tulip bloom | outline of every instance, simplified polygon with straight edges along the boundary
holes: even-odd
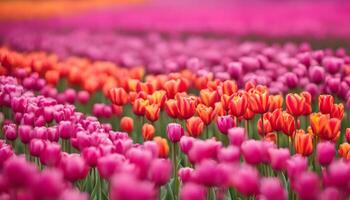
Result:
[[[159,105],[155,104],[151,104],[153,105],[149,105],[145,107],[145,115],[148,120],[152,122],[157,121],[159,117],[160,112],[160,108]]]
[[[229,129],[230,129],[235,126],[235,122],[232,117],[231,115],[226,115],[228,116],[221,116],[217,118],[216,123],[216,124],[218,128],[222,134],[227,135]]]
[[[197,137],[202,133],[204,124],[200,117],[190,117],[186,122],[186,126],[189,136],[196,137]]]
[[[239,117],[244,115],[247,109],[248,105],[248,101],[247,94],[244,92],[241,92],[234,94],[231,99],[229,104],[230,114],[231,114],[236,117]]]
[[[124,131],[130,134],[133,131],[134,127],[134,123],[132,118],[128,117],[123,117],[120,122],[120,128]]]
[[[176,97],[178,113],[179,118],[184,119],[188,119],[194,115],[196,108],[196,100],[192,97],[185,97],[178,95]]]
[[[341,123],[340,119],[334,118],[330,118],[329,115],[324,115],[320,113],[312,113],[310,117],[310,122],[313,133],[314,133],[322,139],[325,140],[333,140],[337,138],[340,133]]]
[[[296,153],[300,154],[304,156],[308,156],[312,154],[313,150],[313,142],[312,135],[308,134],[305,133],[304,130],[300,130],[302,129],[298,130],[297,129],[295,136],[294,145]]]
[[[129,99],[127,92],[123,89],[125,88],[113,88],[108,91],[108,96],[110,100],[111,100],[113,104],[121,106],[127,103],[128,103]]]
[[[155,129],[153,125],[146,123],[142,126],[142,134],[144,141],[151,140],[152,140],[155,134]]]
[[[331,109],[330,116],[332,118],[337,118],[341,120],[343,119],[344,113],[344,106],[341,102],[340,104],[334,104]]]
[[[331,95],[320,95],[318,99],[319,103],[318,106],[319,104],[319,111],[324,114],[330,114],[332,112],[332,108],[334,103],[334,97]]]
[[[280,108],[282,108],[283,102],[283,96],[281,95],[271,95],[269,96],[270,100],[270,104],[269,111],[272,112],[277,109]]]
[[[297,130],[298,125],[295,124],[295,121],[293,116],[288,113],[284,111],[282,113],[281,119],[282,117],[282,132],[290,137],[292,137],[295,131],[296,128]],[[280,120],[279,122],[281,122]]]
[[[343,143],[341,144],[340,145],[338,150],[338,154],[342,157],[346,159],[348,158],[348,154],[350,150],[350,144],[348,143]]]
[[[221,94],[220,101],[222,105],[225,110],[229,110],[230,104],[231,98],[232,100],[232,94],[231,96],[224,94],[222,96]],[[218,103],[217,101],[216,105]]]
[[[306,91],[305,91],[301,93],[301,95],[305,100],[304,108],[303,110],[303,114],[301,114],[306,116],[311,114],[312,110],[311,104],[312,98],[310,93]]]
[[[222,94],[228,95],[229,96],[237,92],[238,88],[236,82],[231,80],[227,80],[223,82],[221,86],[222,90]]]
[[[296,117],[297,117],[303,114],[305,106],[305,101],[306,101],[304,97],[298,94],[291,94],[291,93],[286,96],[286,102],[287,112]]]
[[[167,140],[164,138],[157,136],[158,137],[154,137],[153,142],[154,140],[158,147],[158,156],[162,158],[166,158],[168,156],[169,152],[169,146]]]
[[[350,142],[350,128],[346,128],[345,138],[348,143]]]
[[[243,116],[244,119],[246,120],[250,120],[254,118],[255,114],[255,113],[248,108],[247,109],[244,115]]]
[[[149,101],[147,100],[145,100],[141,98],[137,98],[132,104],[132,110],[134,114],[138,116],[142,116],[145,115],[145,111],[146,107],[147,106],[149,105]]]
[[[166,92],[163,90],[158,90],[156,91],[152,94],[153,95],[148,96],[148,98],[150,102],[150,104],[157,104],[161,107],[163,107],[165,103],[165,102],[167,99]]]
[[[216,102],[215,105],[214,110],[213,112],[218,116],[222,116],[226,115],[226,111],[221,102]]]
[[[169,123],[167,126],[166,130],[169,140],[173,142],[174,143],[175,143],[179,142],[181,138],[184,134],[184,130],[181,126],[180,124],[176,123]]]
[[[198,115],[202,120],[207,127],[212,121],[215,115],[214,109],[211,107],[207,107],[206,105],[202,104],[198,104],[196,110],[196,111]]]
[[[177,118],[178,116],[178,114],[177,101],[173,99],[170,99],[166,101],[165,104],[165,110],[169,117],[173,118]]]
[[[219,101],[220,99],[220,97],[217,91],[211,91],[208,89],[204,89],[200,91],[200,99],[203,104],[207,106],[214,107],[215,102]]]
[[[271,115],[271,113],[266,113],[263,116],[263,123],[261,117],[258,121],[258,125],[257,123],[258,129],[258,133],[263,137],[268,133],[273,131],[272,126],[270,121],[270,117],[269,114]]]
[[[144,83],[139,81],[138,83],[137,81],[136,88],[136,92],[138,92],[142,91],[147,93],[148,94],[152,94],[155,90],[154,85],[150,84],[152,83],[146,82]]]
[[[268,111],[270,104],[269,98],[269,94],[268,89],[264,86],[258,86],[255,88],[250,89],[248,94],[249,106],[252,111],[256,113],[262,114]]]

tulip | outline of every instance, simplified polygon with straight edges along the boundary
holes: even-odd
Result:
[[[225,80],[222,84],[222,93],[230,96],[231,95],[237,92],[238,88],[237,83],[235,81],[231,80]]]
[[[34,139],[30,141],[29,147],[29,151],[32,156],[39,157],[41,153],[45,148],[45,144],[43,140],[39,139]]]
[[[177,118],[179,114],[178,115],[177,101],[173,99],[170,99],[166,101],[165,104],[165,110],[169,117],[173,118]]]
[[[222,116],[226,115],[226,111],[221,102],[216,102],[218,103],[215,103],[214,111],[213,111],[216,115],[217,116]]]
[[[157,121],[159,117],[160,109],[159,105],[155,104],[151,104],[153,105],[147,105],[145,108],[145,115],[148,120],[152,122]]]
[[[166,158],[168,156],[169,152],[169,146],[166,139],[162,138],[158,136],[156,137],[154,137],[153,141],[155,141],[158,146],[158,151],[160,159],[161,158]]]
[[[229,177],[228,171],[224,171],[215,161],[208,159],[206,159],[197,164],[195,169],[193,173],[193,178],[195,182],[200,183],[208,187],[216,187],[224,185],[228,181]]]
[[[245,166],[241,166],[234,176],[232,176],[232,180],[234,188],[239,192],[244,195],[247,196],[254,195],[258,194],[259,190],[259,172],[254,168],[248,165],[243,165]]]
[[[124,161],[125,161],[125,157],[119,154],[110,154],[99,158],[97,162],[97,167],[99,174],[102,178],[107,179],[107,180],[111,178],[111,176],[120,170]]]
[[[294,186],[296,193],[297,191],[298,196],[301,200],[316,199],[320,191],[320,185],[318,175],[312,172],[302,172],[295,180],[295,186]]]
[[[297,117],[303,114],[305,106],[306,99],[302,96],[297,94],[288,94],[286,97],[286,102],[287,112],[296,117]]]
[[[282,108],[283,102],[283,96],[281,95],[271,95],[269,96],[270,100],[269,99],[270,103],[269,111],[272,112],[277,109]]]
[[[77,97],[78,101],[82,104],[87,104],[87,102],[88,102],[90,98],[90,94],[86,91],[85,90],[81,90],[80,92],[79,90]]]
[[[194,183],[190,182],[185,184],[184,184],[182,188],[181,187],[180,195],[180,199],[183,200],[205,200],[207,195],[207,191],[206,188],[199,184]]]
[[[198,104],[196,110],[196,111],[198,115],[207,127],[210,123],[211,123],[215,115],[214,109],[211,107],[207,107],[206,105],[202,104]]]
[[[120,122],[120,124],[121,130],[122,130],[130,134],[133,131],[134,127],[134,123],[132,118],[128,117],[123,117]]]
[[[217,127],[220,131],[222,134],[226,135],[228,134],[228,130],[235,126],[235,123],[232,117],[230,116],[232,115],[227,115],[225,116],[221,116],[217,118],[216,123]]]
[[[2,172],[3,175],[7,185],[14,189],[27,188],[32,184],[32,182],[35,178],[38,172],[37,169],[34,164],[29,163],[24,159],[26,158],[22,157],[12,156],[4,165]]]
[[[182,97],[178,95],[176,99],[177,103],[178,117],[182,119],[188,119],[194,115],[196,108],[196,102],[194,98],[190,97]]]
[[[58,126],[58,133],[62,139],[68,139],[74,134],[75,128],[73,124],[69,121],[61,121]]]
[[[231,100],[232,96],[232,95],[230,96],[226,94],[222,94],[220,98],[220,102],[222,107],[226,110],[229,110]],[[216,102],[215,105],[216,106],[219,102]]]
[[[290,88],[294,88],[298,86],[298,82],[299,82],[298,78],[296,74],[291,72],[289,72],[285,74],[285,84]]]
[[[132,110],[134,114],[138,116],[142,116],[145,115],[146,110],[146,106],[150,105],[148,100],[145,100],[141,98],[137,98],[137,100],[136,98],[132,105]]]
[[[321,113],[326,114],[330,114],[332,112],[332,108],[334,103],[334,97],[330,95],[320,95],[318,99],[319,103],[318,106],[319,104],[319,109]]]
[[[151,200],[156,199],[156,195],[155,190],[153,184],[150,182],[139,180],[134,176],[131,174],[121,173],[113,176],[110,183],[110,194],[109,196],[111,200],[128,199],[138,199]]]
[[[55,198],[61,195],[62,194],[64,189],[65,189],[65,185],[62,173],[59,170],[55,169],[51,169],[47,168],[49,169],[44,169],[37,178],[36,180],[33,180],[32,186],[34,195],[38,198],[42,198],[49,199]],[[44,190],[41,188],[45,188]]]
[[[346,128],[345,138],[348,143],[350,143],[350,128]]]
[[[98,148],[91,146],[93,147],[88,147],[83,149],[82,154],[82,156],[87,164],[91,167],[96,167],[97,165],[98,158],[102,155],[101,154]]]
[[[230,74],[232,78],[238,80],[241,75],[243,71],[242,63],[238,62],[232,62],[228,64],[228,71]]]
[[[112,103],[116,105],[121,106],[125,104],[129,101],[127,92],[123,89],[125,88],[113,88],[108,91],[108,96]]]
[[[193,146],[193,142],[196,140],[192,137],[186,136],[182,136],[184,137],[181,137],[179,144],[180,148],[183,153],[187,154],[192,147]]]
[[[263,86],[258,86],[255,88],[253,88],[249,90],[248,97],[249,103],[249,107],[253,112],[257,113],[262,114],[268,111],[270,103],[269,98],[269,93],[267,88]]]
[[[330,186],[334,186],[341,189],[345,189],[346,186],[350,177],[350,169],[349,164],[341,160],[337,160],[337,161],[332,162],[327,169],[327,173],[326,175]]]
[[[146,123],[142,126],[142,134],[144,141],[151,140],[152,140],[155,134],[155,129],[153,125]]]
[[[181,84],[180,80],[169,80],[164,83],[163,88],[166,92],[167,96],[169,99],[174,98],[175,94],[179,92],[180,92],[180,82]]]
[[[350,144],[348,143],[343,143],[341,144],[340,145],[338,151],[338,152],[340,156],[346,159],[350,150]]]
[[[20,125],[18,128],[18,134],[20,139],[22,143],[27,144],[29,143],[32,137],[32,133],[33,131],[31,126],[25,125]]]
[[[9,125],[4,125],[3,128],[3,132],[7,140],[11,140],[12,141],[16,140],[17,136],[16,125],[14,124],[7,124]]]
[[[313,146],[312,135],[308,134],[305,134],[304,130],[300,130],[302,129],[298,130],[297,130],[295,135],[294,144],[295,149],[296,153],[300,154],[304,156],[308,156],[312,154],[313,150]]]
[[[344,105],[340,103],[341,104],[334,104],[331,109],[330,116],[332,118],[337,118],[341,120],[343,119],[344,113]]]
[[[287,161],[287,171],[288,177],[292,180],[296,179],[298,175],[302,174],[301,173],[306,171],[308,167],[307,161],[308,160],[304,157],[301,156],[297,154],[293,156]]]
[[[1,145],[0,150],[0,169],[2,169],[4,165],[5,162],[10,158],[15,155],[14,151],[13,151],[11,146],[9,145]]]
[[[219,150],[218,155],[218,159],[220,162],[235,163],[239,161],[240,157],[240,149],[238,147],[234,146],[228,146],[227,148],[223,148]]]
[[[219,151],[222,146],[222,143],[217,141],[214,139],[209,139],[204,141],[200,140],[195,140],[193,144],[191,149],[189,150],[188,155],[189,160],[193,163],[199,163],[204,160],[209,159],[217,159],[217,156]]]
[[[285,170],[287,165],[287,161],[290,157],[290,154],[289,149],[281,148],[276,148],[278,149],[272,148],[270,148],[268,152],[269,154],[269,158],[271,166],[274,170]]]
[[[180,124],[174,123],[169,123],[167,126],[166,130],[167,134],[168,137],[171,142],[175,143],[179,142],[181,138],[184,134],[184,130]]]
[[[61,159],[61,149],[60,145],[59,145],[55,143],[46,143],[44,150],[43,149],[40,155],[40,162],[46,165],[51,166],[57,166],[59,163]]]
[[[65,154],[67,155],[63,155],[59,165],[59,167],[62,171],[64,175],[64,178],[69,181],[74,182],[78,180],[84,179],[86,177],[89,170],[89,168],[85,162],[85,160],[78,154],[69,154],[71,155]]]
[[[263,137],[268,133],[272,132],[273,131],[271,122],[270,122],[269,118],[271,118],[272,114],[270,113],[266,113],[262,115],[264,116],[258,120],[258,125],[257,123],[258,129],[258,133]],[[264,121],[261,120],[264,119]]]
[[[71,199],[78,200],[88,200],[89,198],[88,194],[87,193],[83,193],[77,190],[73,189],[68,189],[64,190],[61,194],[59,198],[59,200]]]
[[[156,159],[152,161],[149,172],[150,180],[152,180],[157,186],[161,186],[167,183],[169,180],[171,176],[172,170],[172,166],[170,160],[166,159]]]
[[[305,100],[304,108],[303,109],[303,114],[301,115],[307,116],[311,114],[312,110],[311,104],[312,98],[311,94],[309,92],[305,91],[300,94]]]
[[[196,137],[197,137],[202,133],[204,124],[200,117],[192,117],[187,120],[186,121],[186,126],[189,136]]]
[[[140,178],[145,178],[147,175],[147,173],[146,173],[149,169],[152,159],[153,159],[152,154],[150,151],[143,151],[142,149],[138,148],[133,148],[129,149],[126,155],[126,157],[129,161],[131,163],[135,165],[137,170],[136,171]]]
[[[310,115],[310,121],[311,127],[313,132],[322,139],[325,140],[333,140],[337,138],[339,134],[340,130],[341,122],[339,119],[335,118],[331,118],[327,115],[323,115],[319,113],[314,113]]]
[[[327,187],[325,190],[320,193],[318,198],[321,200],[340,200],[344,199],[342,192],[341,193],[338,189],[331,187]]]
[[[230,143],[230,144],[235,146],[240,147],[243,142],[245,141],[247,136],[246,135],[245,129],[240,127],[235,127],[237,128],[232,128],[228,130],[228,136]]]
[[[318,143],[316,151],[316,158],[320,165],[321,164],[323,166],[328,166],[333,160],[335,156],[336,152],[334,144],[330,142],[326,141],[327,142],[322,142]]]
[[[264,148],[262,145],[261,141],[252,140],[248,140],[244,142],[243,142],[241,146],[241,148],[242,154],[246,162],[249,164],[255,165],[260,163],[263,162],[263,154]]]
[[[234,93],[230,100],[229,105],[230,112],[233,116],[240,117],[244,115],[247,109],[248,105],[248,101],[247,94],[244,92],[239,92],[235,94]]]
[[[192,168],[188,167],[183,167],[185,168],[180,168],[178,172],[178,175],[182,183],[185,183],[190,182],[194,170]]]
[[[285,200],[287,199],[287,194],[278,178],[264,178],[261,180],[260,189],[260,197],[263,199]]]
[[[200,89],[200,94],[199,94],[201,102],[205,105],[209,107],[214,107],[215,102],[219,101],[220,99],[220,97],[217,91],[211,91],[208,89],[202,89],[201,91]]]
[[[325,71],[323,67],[318,66],[314,66],[309,69],[309,74],[311,81],[317,84],[320,83],[324,80],[325,76]]]
[[[70,88],[69,88],[65,90],[64,93],[66,101],[71,104],[74,104],[75,100],[77,95],[75,90]]]

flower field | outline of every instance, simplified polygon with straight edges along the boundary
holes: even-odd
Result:
[[[0,22],[0,200],[108,200],[151,200],[155,199],[166,200],[250,199],[267,200],[344,200],[350,198],[350,60],[347,45],[318,49],[308,42],[285,41],[272,43],[262,40],[243,40],[239,37],[209,36],[202,32],[197,17],[183,26],[171,28],[162,21],[155,23],[154,31],[149,31],[147,21],[141,22],[137,20],[141,15],[153,19],[155,14],[150,14],[154,7],[139,14],[121,21],[120,26],[130,30],[140,27],[137,33],[114,30],[115,26],[106,22],[106,29],[92,30],[93,22],[84,21],[80,28],[76,21],[98,15],[89,15],[59,23],[56,28],[50,26],[51,20],[32,22],[22,27]],[[328,34],[326,23],[309,29],[311,36],[322,37]],[[293,21],[283,24],[280,32],[264,32],[273,37],[287,34]],[[347,28],[337,29],[337,25],[333,24],[332,37],[346,37]],[[244,35],[253,28],[245,24],[237,31]],[[297,36],[306,34],[303,26],[298,26]],[[226,21],[219,26],[214,23],[211,28],[215,30],[227,25]],[[317,19],[324,19],[322,3]],[[190,28],[199,28],[191,34],[181,32]],[[335,20],[347,14],[339,11],[339,15],[333,13]],[[51,12],[35,8],[46,15]]]

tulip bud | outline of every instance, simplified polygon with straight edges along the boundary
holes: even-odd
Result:
[[[164,158],[168,156],[169,150],[169,146],[166,139],[164,138],[158,137],[158,136],[154,138],[153,141],[155,141],[158,146],[158,149],[159,157]]]
[[[323,67],[317,66],[312,66],[314,67],[310,67],[309,72],[309,76],[312,82],[316,83],[316,84],[320,83],[324,80],[325,76],[325,71]]]
[[[187,154],[192,147],[193,146],[193,142],[196,140],[192,137],[186,136],[182,136],[184,137],[181,137],[180,142],[179,141],[180,148],[183,153]]]
[[[316,199],[317,199],[317,195],[319,194],[320,190],[320,184],[318,176],[315,173],[311,172],[302,172],[295,180],[295,184],[294,188],[298,195],[301,200]]]
[[[85,160],[87,164],[91,167],[95,167],[97,164],[98,158],[99,158],[101,154],[99,150],[95,147],[91,146],[91,147],[84,148],[82,152],[82,156]]]
[[[125,157],[119,154],[110,154],[99,158],[97,164],[97,168],[100,176],[105,179],[110,179],[112,175],[116,173],[122,166],[123,162],[125,162]]]
[[[334,157],[335,157],[336,152],[334,144],[330,142],[326,141],[327,142],[322,142],[318,143],[317,147],[317,151],[316,158],[319,163],[323,166],[327,166],[328,165],[332,162]]]
[[[77,98],[78,100],[81,104],[85,104],[89,101],[90,97],[90,95],[87,91],[83,90],[81,91],[79,91],[78,94]]]
[[[10,141],[16,140],[17,137],[16,124],[6,124],[8,125],[4,125],[3,128],[3,132],[7,140],[12,140]]]
[[[137,171],[140,177],[143,178],[147,176],[147,173],[146,173],[149,169],[150,165],[152,161],[152,153],[148,151],[143,151],[142,149],[138,148],[132,148],[130,149],[129,149],[126,155],[126,156],[131,164],[132,163],[136,166],[139,171]]]
[[[64,91],[66,101],[71,104],[74,104],[75,100],[77,95],[75,90],[70,88],[69,88],[65,90],[65,93]]]
[[[84,179],[86,177],[89,170],[89,168],[86,164],[84,159],[78,154],[65,154],[62,158],[60,162],[59,168],[63,171],[64,177],[65,179],[69,181],[74,182],[78,180]]]
[[[20,125],[18,128],[18,134],[20,139],[22,143],[27,144],[29,143],[32,138],[32,133],[33,131],[31,126],[25,125]]]
[[[69,139],[74,134],[75,128],[73,124],[69,121],[61,121],[58,126],[58,133],[62,139]]]
[[[232,115],[228,115],[224,116],[221,116],[217,118],[216,124],[218,128],[222,134],[227,135],[229,130],[236,125],[235,124],[235,123],[232,117],[230,116]]]
[[[29,150],[29,151],[32,156],[39,157],[41,153],[45,148],[45,144],[43,140],[39,139],[33,139],[30,141]]]
[[[37,179],[33,180],[32,187],[33,192],[36,197],[36,199],[44,198],[45,199],[54,199],[58,197],[63,191],[65,187],[65,183],[61,171],[60,171],[56,169],[46,168],[40,174],[37,178]],[[46,188],[44,189],[41,188]]]
[[[46,165],[51,166],[57,166],[59,163],[61,159],[61,148],[59,144],[53,143],[47,143],[45,146],[44,150],[41,152],[40,157],[40,162]]]
[[[218,160],[221,162],[235,163],[239,161],[240,157],[240,149],[238,147],[229,145],[231,146],[226,147],[228,148],[221,148],[218,153]]]
[[[243,165],[245,166],[241,166],[234,176],[232,177],[233,185],[236,190],[242,194],[246,196],[254,195],[258,194],[259,190],[259,172],[254,168],[249,165]]]
[[[169,140],[173,142],[174,143],[175,143],[179,142],[181,138],[184,134],[184,130],[180,124],[176,123],[169,123],[167,126],[166,130]]]
[[[186,184],[181,188],[180,195],[180,199],[183,200],[205,200],[207,195],[207,191],[206,188],[201,185],[194,183],[191,182]]]
[[[289,72],[285,74],[285,81],[286,85],[290,88],[294,88],[298,86],[298,82],[299,82],[297,75],[293,73]]]
[[[294,155],[294,156],[290,158],[287,162],[287,173],[289,178],[293,180],[295,178],[300,174],[305,171],[306,171],[308,167],[307,160],[306,158],[299,155]]]
[[[342,192],[335,188],[331,187],[328,187],[323,190],[325,191],[323,191],[319,194],[318,199],[323,200],[343,200],[344,198],[344,194]]]

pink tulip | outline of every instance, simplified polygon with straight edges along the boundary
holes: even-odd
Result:
[[[178,172],[178,175],[180,179],[183,182],[181,183],[186,183],[190,181],[192,177],[193,171],[194,171],[193,169],[188,167],[183,167],[185,168],[180,168]]]
[[[334,159],[336,153],[335,146],[333,143],[329,142],[320,142],[319,144],[318,142],[316,153],[316,158],[320,165],[321,164],[322,166],[326,166],[330,164],[333,161],[333,157]]]
[[[60,145],[59,145],[55,143],[48,143],[50,142],[46,143],[45,148],[41,153],[40,156],[40,160],[42,164],[50,166],[56,166],[59,164],[61,157],[61,149]]]
[[[295,180],[294,188],[297,193],[299,198],[302,200],[317,199],[317,197],[320,191],[320,184],[318,176],[315,173],[311,172],[302,172]]]
[[[272,178],[264,178],[261,180],[260,187],[260,192],[259,199],[279,200],[286,200],[287,198],[287,193],[278,178],[274,178],[270,177]]]
[[[98,159],[100,156],[100,152],[98,148],[92,146],[90,147],[84,148],[82,152],[82,156],[85,160],[87,164],[91,167],[96,167]]]
[[[207,191],[206,188],[201,185],[194,183],[190,182],[183,185],[180,191],[180,199],[183,200],[205,200],[207,195]]]
[[[65,179],[69,181],[74,182],[78,180],[84,179],[86,177],[89,170],[89,168],[86,163],[84,159],[78,154],[63,154],[60,162],[59,167],[62,171]]]
[[[218,128],[222,134],[227,135],[228,132],[231,128],[235,126],[235,123],[231,115],[228,115],[224,116],[219,116],[216,121],[216,124]]]
[[[232,177],[233,185],[236,190],[246,196],[254,195],[258,194],[259,190],[259,172],[254,168],[248,165],[242,165],[238,170]]]
[[[32,156],[39,157],[41,153],[45,148],[45,142],[43,140],[39,139],[32,139],[30,142],[29,147],[29,151]]]
[[[182,136],[184,137],[181,137],[179,145],[181,150],[183,153],[188,154],[188,153],[192,147],[195,140],[193,137],[186,136]]]
[[[175,143],[179,142],[181,138],[184,134],[184,130],[180,124],[176,123],[169,123],[167,126],[166,130],[167,134],[168,137],[171,142]]]
[[[109,154],[111,155],[107,155],[98,159],[97,166],[98,171],[100,176],[105,179],[110,179],[112,175],[118,171],[121,167],[123,163],[125,160],[124,156],[123,156],[119,154]]]
[[[57,198],[63,191],[66,186],[61,171],[55,169],[45,168],[40,174],[37,178],[33,180],[32,189],[35,197],[38,199],[42,198],[43,199],[50,199]]]
[[[33,131],[31,126],[25,125],[20,125],[18,128],[18,133],[19,137],[22,142],[22,143],[27,144],[29,143],[32,137],[32,131]]]
[[[269,155],[271,167],[275,170],[284,170],[286,169],[287,161],[290,157],[290,154],[289,149],[281,148],[273,148],[269,149]]]
[[[151,164],[149,171],[149,176],[151,181],[155,183],[157,186],[161,186],[167,183],[169,180],[172,174],[172,165],[170,160],[168,159],[156,159],[152,161]]]
[[[237,128],[232,128],[228,130],[228,135],[230,143],[231,144],[235,146],[236,146],[240,147],[242,143],[246,140],[246,134],[245,129],[240,127],[235,127]]]
[[[239,162],[240,156],[240,149],[238,147],[229,145],[231,146],[226,147],[228,148],[221,148],[218,153],[218,159],[220,162],[224,162],[233,163]]]

